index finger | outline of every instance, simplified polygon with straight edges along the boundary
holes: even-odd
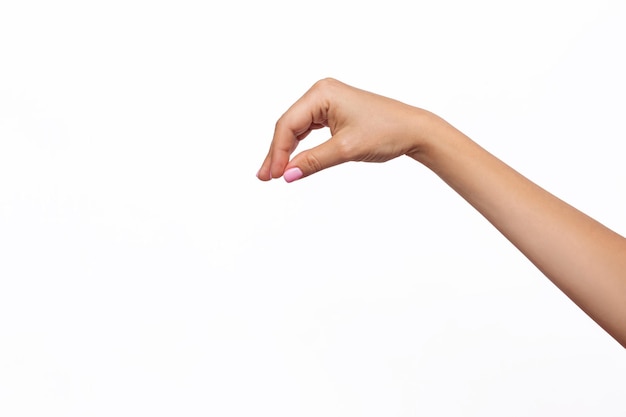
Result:
[[[328,103],[319,92],[318,82],[290,107],[279,119],[276,123],[272,142],[268,153],[257,175],[259,179],[266,181],[283,175],[286,166],[299,141],[303,139],[313,130],[327,126]]]

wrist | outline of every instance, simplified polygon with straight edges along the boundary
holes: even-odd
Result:
[[[412,120],[412,147],[406,155],[425,165],[429,166],[429,161],[438,153],[437,149],[442,146],[446,137],[450,135],[450,131],[455,129],[440,117],[433,113],[422,109],[418,109]]]

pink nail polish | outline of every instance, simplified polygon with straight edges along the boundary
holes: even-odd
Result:
[[[303,177],[303,172],[298,168],[296,166],[285,171],[283,175],[285,181],[289,183],[295,181]]]

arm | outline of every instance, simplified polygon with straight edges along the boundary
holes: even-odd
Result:
[[[617,340],[622,346],[626,347],[626,239],[539,187],[483,149],[457,130],[442,121],[437,121],[437,133],[430,138],[430,143],[421,150],[410,155],[436,173],[484,216],[560,289],[594,320]]]
[[[408,155],[433,171],[483,215],[561,290],[622,345],[626,348],[626,239],[541,188],[502,162],[438,116],[421,109],[351,87],[334,80],[320,81],[289,109],[278,121],[270,150],[258,174],[259,179],[266,180],[283,176],[290,182],[337,164],[349,161],[383,162],[401,155]],[[319,146],[301,153],[288,160],[298,144],[311,130],[329,126],[332,138]]]

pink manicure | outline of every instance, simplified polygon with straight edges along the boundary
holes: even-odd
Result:
[[[303,177],[303,172],[298,168],[296,166],[285,171],[283,175],[285,181],[289,183],[295,181]]]

